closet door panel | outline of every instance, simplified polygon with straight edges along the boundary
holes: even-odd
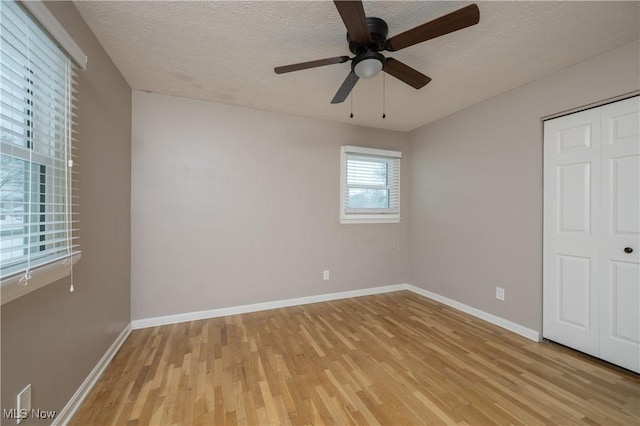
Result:
[[[544,175],[544,243],[543,270],[544,288],[543,337],[597,356],[599,352],[598,284],[599,268],[599,233],[600,161],[600,116],[598,110],[589,110],[545,122],[544,135],[545,166]]]
[[[637,97],[601,107],[601,155],[602,195],[600,236],[601,242],[600,267],[601,271],[600,288],[600,357],[606,360],[634,371],[640,372],[640,99]]]

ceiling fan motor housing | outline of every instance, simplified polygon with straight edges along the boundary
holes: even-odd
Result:
[[[381,51],[385,49],[385,44],[388,33],[388,26],[384,20],[376,17],[367,17],[367,23],[372,41],[370,45],[365,45],[359,44],[352,40],[349,34],[347,32],[347,39],[350,51],[356,55],[365,51],[372,49],[376,51]]]

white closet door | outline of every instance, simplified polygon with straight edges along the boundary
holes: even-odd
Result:
[[[629,99],[545,122],[544,221],[543,289],[544,293],[543,330],[544,337],[601,358],[640,373],[640,97]]]
[[[543,337],[596,356],[599,354],[599,292],[598,281],[600,265],[599,259],[600,215],[598,207],[600,203],[600,112],[596,108],[545,122],[544,129],[544,191],[545,195],[544,212],[543,299]]]
[[[602,224],[600,230],[601,235],[600,324],[600,357],[629,369],[640,372],[640,99],[637,97],[601,107],[601,126]]]

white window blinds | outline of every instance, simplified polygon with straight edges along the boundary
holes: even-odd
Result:
[[[17,2],[2,0],[0,4],[1,97],[0,102],[0,271],[2,280],[20,274],[22,284],[28,284],[33,271],[40,266],[71,257],[78,250],[73,207],[76,160],[73,150],[73,65],[65,53]]]
[[[341,154],[342,158],[341,187],[341,210],[340,218],[342,223],[391,223],[398,222],[400,218],[400,152],[352,146],[343,146]]]

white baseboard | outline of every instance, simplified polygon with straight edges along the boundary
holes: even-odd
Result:
[[[252,312],[309,304],[355,297],[385,293],[407,289],[406,284],[391,285],[334,293],[323,294],[311,296],[259,303],[232,307],[207,310],[141,319],[132,321],[132,327],[134,330],[138,329],[191,321]]]
[[[385,293],[403,290],[407,290],[444,304],[508,330],[534,341],[540,341],[539,332],[502,318],[418,287],[410,284],[398,284],[341,292],[324,294],[283,300],[207,310],[135,320],[132,321],[132,329],[138,329],[218,317],[266,310],[355,297]]]
[[[129,323],[117,337],[93,369],[68,402],[52,422],[52,426],[67,425],[79,408],[81,404],[88,395],[95,385],[132,330],[131,326]]]
[[[456,301],[410,284],[406,284],[405,288],[413,292],[451,307],[498,326],[520,335],[524,337],[537,342],[540,341],[540,333],[537,331],[523,326],[505,319],[472,307]]]

